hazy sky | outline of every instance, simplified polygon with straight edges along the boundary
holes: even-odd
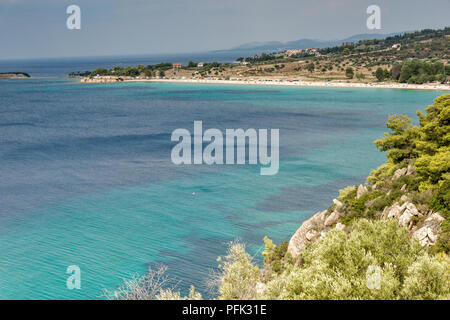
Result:
[[[0,59],[75,56],[93,56],[97,55],[193,52],[230,48],[247,42],[276,40],[283,41],[296,40],[302,38],[327,39],[339,39],[359,33],[386,33],[427,28],[440,28],[449,25],[450,0],[308,0],[104,0],[0,0]],[[366,29],[366,8],[372,4],[380,5],[381,12],[382,29],[373,31]],[[67,15],[66,9],[71,3],[81,7],[81,30],[68,30],[66,26]]]

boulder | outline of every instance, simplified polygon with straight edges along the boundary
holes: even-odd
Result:
[[[315,240],[320,236],[320,232],[325,228],[324,223],[326,219],[326,215],[327,211],[318,212],[309,219],[304,222],[291,238],[287,250],[295,260],[303,249],[310,243]]]
[[[437,213],[433,213],[431,216],[426,219],[422,225],[412,232],[412,237],[418,240],[421,245],[425,247],[431,246],[435,244],[441,230],[441,224],[444,218]]]
[[[409,200],[408,196],[404,195],[402,195],[400,199],[401,200],[399,201],[404,203],[409,201]]]
[[[333,211],[325,220],[324,224],[326,227],[330,227],[334,225],[339,221],[340,217],[340,216],[339,212],[335,211]]]
[[[397,169],[394,173],[393,179],[397,179],[402,176],[407,174],[408,170],[408,168],[404,167],[406,168]]]
[[[315,230],[310,230],[306,233],[305,238],[309,241],[313,241],[317,239],[320,235],[320,233]]]
[[[406,175],[412,175],[416,174],[416,170],[414,166],[412,165],[408,165]]]
[[[404,209],[404,213],[408,212],[413,216],[420,216],[421,214],[418,210],[416,206],[413,203],[409,202],[405,202],[402,206]]]
[[[341,231],[345,231],[346,227],[345,225],[339,222],[336,224],[336,229]]]
[[[336,199],[333,199],[333,203],[335,204],[337,209],[341,207],[342,207],[343,203]]]
[[[405,211],[399,218],[398,224],[401,226],[409,227],[410,222],[413,217],[409,211]]]
[[[385,208],[382,214],[382,219],[386,219],[393,218],[398,219],[400,226],[410,227],[411,220],[415,216],[421,216],[421,214],[413,203],[406,201],[400,207],[399,203],[395,203],[390,207]],[[400,200],[408,200],[403,198]]]
[[[398,219],[402,213],[402,209],[400,205],[398,203],[394,203],[393,205],[384,209],[382,215],[381,214],[382,219],[385,219],[394,218]]]
[[[368,192],[367,188],[364,186],[360,184],[357,190],[357,194],[356,198],[358,199],[362,196]]]

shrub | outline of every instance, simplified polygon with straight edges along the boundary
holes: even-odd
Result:
[[[273,299],[420,299],[426,297],[437,299],[444,299],[448,297],[450,291],[448,278],[449,272],[449,264],[447,260],[441,261],[426,254],[417,242],[410,240],[408,230],[397,226],[397,221],[369,221],[362,219],[354,223],[349,234],[335,229],[331,231],[324,237],[305,249],[301,256],[301,266],[294,266],[268,282],[264,298]],[[381,272],[380,289],[370,289],[367,285],[367,272],[370,266],[380,267]],[[421,288],[419,284],[428,280],[427,286]]]
[[[217,259],[222,263],[219,266],[220,272],[218,276],[220,299],[231,300],[239,300],[254,299],[256,296],[256,284],[259,279],[259,268],[252,264],[252,258],[245,250],[245,245],[238,242],[230,243],[226,257]]]
[[[286,256],[288,245],[288,241],[284,241],[277,247],[268,237],[264,237],[265,250],[262,254],[264,257],[264,266],[270,268],[270,271],[277,273],[281,273],[283,270],[284,262],[288,260]]]
[[[352,79],[354,77],[354,73],[353,68],[349,67],[347,67],[346,70],[345,74],[347,78]]]

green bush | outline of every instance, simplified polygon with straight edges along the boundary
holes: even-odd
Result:
[[[264,237],[265,251],[262,253],[264,257],[264,263],[265,267],[269,267],[271,271],[277,273],[281,273],[283,270],[284,262],[288,261],[288,258],[286,256],[288,245],[288,241],[284,241],[277,247],[268,237]]]
[[[440,261],[436,258],[431,257],[414,241],[410,241],[408,229],[397,226],[397,221],[369,221],[362,219],[353,224],[352,231],[348,234],[342,231],[333,230],[305,250],[301,255],[301,266],[296,265],[289,268],[281,275],[268,282],[263,298],[274,299],[422,299],[426,298],[441,299],[447,299],[450,291],[449,274],[449,260]],[[368,279],[367,272],[371,266],[379,267],[381,272],[379,289],[370,289],[367,284]],[[426,286],[419,287],[421,282],[425,282]]]

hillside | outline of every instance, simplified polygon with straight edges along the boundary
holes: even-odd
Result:
[[[329,47],[338,46],[345,42],[356,42],[362,40],[381,39],[385,39],[385,38],[403,34],[405,32],[398,32],[400,33],[383,34],[375,33],[363,34],[359,34],[348,37],[343,39],[331,40],[302,39],[285,42],[276,41],[258,42],[252,42],[240,45],[227,50],[219,50],[222,51],[239,51],[243,50],[266,51],[271,52],[295,49],[304,49],[313,47],[314,48],[324,48]]]
[[[115,67],[109,70],[102,68],[78,74],[70,75],[84,77],[84,82],[107,82],[160,79],[223,80],[294,82],[305,81],[371,83],[376,82],[394,82],[415,84],[432,83],[448,84],[450,73],[449,57],[450,51],[450,27],[440,30],[424,30],[412,33],[392,36],[382,39],[363,40],[358,42],[348,42],[342,45],[323,48],[314,48],[290,50],[256,56],[239,58],[236,63],[198,62],[191,61],[186,65],[167,63],[146,66],[142,65],[127,68]]]

